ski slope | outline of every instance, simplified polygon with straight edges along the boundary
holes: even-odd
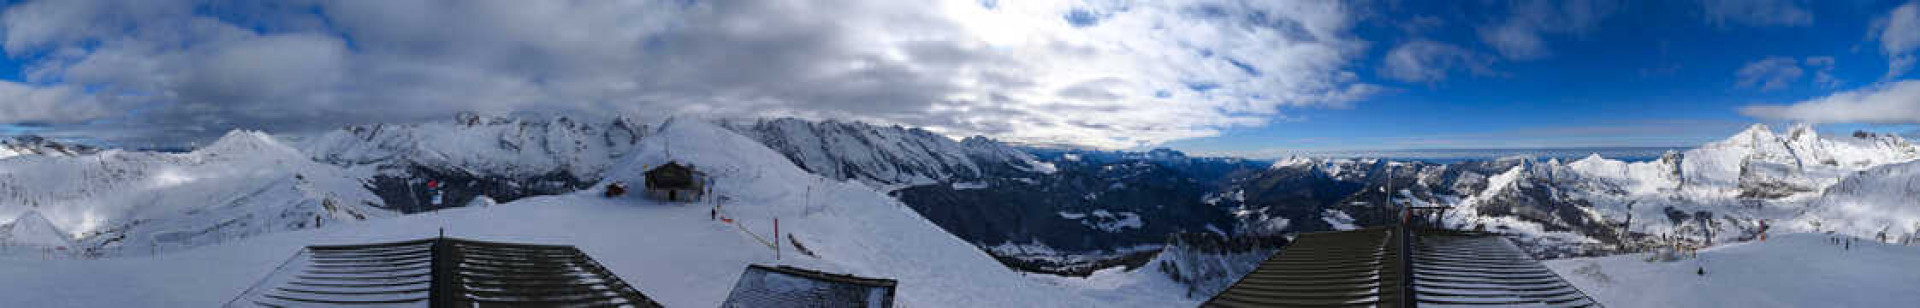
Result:
[[[1552,260],[1545,263],[1583,291],[1609,307],[1910,307],[1920,302],[1920,292],[1913,292],[1920,283],[1920,246],[1903,246],[1874,243],[1866,239],[1856,240],[1850,250],[1827,242],[1832,235],[1801,233],[1777,236],[1765,242],[1749,242],[1724,245],[1700,251],[1697,259],[1668,262],[1648,262],[1646,253],[1593,258]],[[1695,272],[1702,267],[1706,270],[1703,277]]]
[[[483,240],[575,245],[647,295],[671,307],[717,307],[747,264],[782,264],[900,281],[896,304],[903,307],[1083,307],[1108,306],[1081,293],[1115,294],[1098,290],[1084,291],[1085,282],[1049,283],[1011,271],[982,252],[937,227],[898,202],[859,183],[821,180],[756,142],[706,122],[668,120],[657,133],[679,141],[667,152],[661,138],[648,138],[608,175],[608,180],[642,184],[641,171],[672,160],[690,164],[714,177],[716,196],[727,196],[723,211],[740,225],[726,224],[709,219],[709,205],[693,203],[662,203],[636,197],[604,198],[597,189],[565,195],[529,198],[509,203],[331,225],[325,228],[269,234],[157,256],[82,260],[47,260],[28,258],[0,258],[0,298],[0,307],[104,307],[127,306],[186,307],[217,306],[243,292],[304,246],[394,241],[433,236],[443,228],[449,236]],[[787,247],[781,259],[759,239],[770,237],[773,218],[780,218],[781,230],[819,256],[803,257]]]

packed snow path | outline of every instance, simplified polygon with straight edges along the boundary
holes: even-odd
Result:
[[[1670,262],[1649,262],[1646,253],[1593,258],[1553,260],[1545,263],[1599,301],[1613,307],[1911,307],[1920,301],[1920,292],[1915,292],[1920,280],[1920,246],[1881,244],[1862,239],[1847,245],[1830,243],[1833,235],[1804,233],[1775,236],[1764,242],[1735,243],[1699,251],[1697,258]]]

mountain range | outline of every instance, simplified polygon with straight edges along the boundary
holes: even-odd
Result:
[[[1911,180],[1920,175],[1920,148],[1898,136],[1866,133],[1827,137],[1802,124],[1780,132],[1757,124],[1724,140],[1689,149],[1669,151],[1655,159],[1627,161],[1593,155],[1573,161],[1520,157],[1443,163],[1378,159],[1294,157],[1270,160],[1190,156],[1168,149],[1139,152],[1025,147],[979,137],[956,139],[921,129],[850,122],[762,119],[714,121],[724,132],[757,143],[784,160],[752,163],[789,165],[819,177],[798,191],[803,209],[836,202],[810,189],[851,182],[888,196],[927,221],[1008,266],[1021,270],[1079,276],[1107,268],[1152,266],[1204,293],[1290,234],[1394,223],[1398,204],[1450,208],[1426,218],[1448,227],[1503,232],[1540,258],[1603,255],[1677,242],[1725,242],[1751,238],[1761,230],[1832,232],[1891,241],[1920,231],[1920,208],[1907,202],[1920,193]],[[592,121],[566,117],[520,118],[463,114],[448,121],[417,124],[352,126],[293,141],[257,132],[236,131],[206,147],[182,153],[97,149],[38,139],[1,143],[12,156],[0,159],[0,217],[40,218],[13,225],[50,227],[88,256],[114,256],[173,251],[283,231],[315,228],[471,205],[512,204],[521,199],[594,189],[620,174],[644,142],[657,142],[662,156],[711,141],[657,135],[666,123],[620,118]],[[705,171],[726,179],[752,179],[760,171],[714,166]]]

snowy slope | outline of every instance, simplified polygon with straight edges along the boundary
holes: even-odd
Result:
[[[628,159],[608,172],[608,181],[641,182],[644,169],[672,160],[690,164],[714,177],[716,195],[725,196],[724,212],[741,225],[710,221],[706,204],[662,203],[637,197],[603,198],[595,191],[531,198],[492,206],[452,209],[310,230],[266,235],[179,253],[100,260],[0,259],[0,297],[0,307],[213,306],[238,294],[302,246],[411,239],[436,234],[441,227],[450,235],[477,239],[575,245],[650,296],[671,307],[702,307],[718,305],[746,264],[786,264],[865,276],[899,279],[898,306],[907,307],[1098,307],[1070,283],[1047,283],[1015,273],[968,244],[941,230],[894,200],[859,183],[822,180],[757,142],[711,124],[693,120],[670,120],[659,127],[660,138],[644,139]],[[789,234],[784,257],[778,260],[757,238],[769,237],[773,218],[780,218],[781,232]],[[798,241],[818,257],[798,256],[788,244]],[[676,142],[666,151],[668,138],[704,142]],[[818,203],[807,206],[808,190]],[[97,292],[103,288],[126,292]]]
[[[1920,237],[1920,184],[1914,180],[1920,179],[1920,162],[1909,162],[1878,167],[1863,171],[1851,176],[1828,188],[1821,197],[1807,205],[1807,213],[1786,226],[1815,231],[1832,231],[1858,237],[1878,240],[1883,234],[1888,242],[1905,238]]]
[[[301,144],[306,154],[318,161],[359,170],[370,170],[363,179],[389,209],[410,213],[468,204],[480,198],[509,201],[530,196],[561,194],[585,188],[596,182],[648,132],[647,126],[626,118],[615,118],[602,122],[588,122],[567,117],[535,118],[490,117],[464,113],[450,121],[400,125],[370,125],[349,127],[323,134]]]
[[[1649,263],[1645,253],[1596,258],[1582,258],[1545,261],[1546,265],[1594,299],[1610,307],[1910,307],[1920,300],[1920,293],[1913,292],[1913,286],[1920,285],[1920,255],[1920,246],[1901,246],[1856,241],[1850,250],[1828,242],[1830,236],[1822,234],[1790,234],[1774,236],[1768,241],[1731,244],[1700,251],[1697,259]],[[1706,276],[1699,276],[1696,271],[1704,267]]]
[[[838,270],[864,276],[893,277],[902,281],[900,289],[901,306],[943,306],[971,303],[964,306],[1047,306],[1043,303],[1059,303],[1044,289],[1033,285],[971,245],[942,230],[897,201],[860,183],[825,180],[797,167],[776,151],[724,128],[696,120],[672,119],[662,124],[657,138],[648,138],[624,165],[610,172],[609,179],[643,184],[644,167],[675,161],[692,164],[715,178],[715,193],[728,199],[723,209],[738,221],[763,228],[776,217],[781,220],[783,231],[791,231],[801,243]],[[671,154],[663,149],[670,140],[698,140],[702,142],[673,142]],[[807,196],[823,201],[807,204]],[[1079,299],[1062,298],[1069,302]]]
[[[6,224],[0,224],[0,245],[18,245],[48,247],[73,247],[73,242],[69,234],[61,230],[37,212],[28,211]]]
[[[974,137],[958,141],[922,129],[872,125],[863,123],[832,121],[817,122],[788,118],[727,123],[726,127],[752,138],[779,152],[804,169],[834,179],[855,179],[877,185],[898,184],[924,184],[952,180],[976,179],[994,173],[1021,172],[1051,172],[1051,166],[1037,160],[1030,154],[985,137]],[[692,139],[679,142],[697,142]]]
[[[1703,242],[1710,233],[1715,242],[1750,237],[1764,220],[1779,226],[1803,226],[1786,222],[1798,221],[1810,203],[1842,179],[1869,168],[1920,159],[1920,149],[1897,136],[1868,134],[1828,137],[1820,136],[1808,125],[1797,125],[1780,134],[1758,123],[1726,139],[1682,152],[1670,152],[1655,160],[1628,163],[1595,155],[1569,163],[1525,161],[1507,172],[1489,175],[1485,189],[1465,189],[1449,221],[1505,227],[1529,237],[1591,243],[1610,243],[1628,233],[1678,236]],[[1891,217],[1856,214],[1839,220],[1863,219],[1883,227],[1893,222]],[[1854,190],[1884,192],[1889,185],[1885,183],[1860,184]],[[1507,214],[1487,215],[1488,206],[1513,208],[1516,204],[1526,211],[1495,211]],[[1423,201],[1447,203],[1445,195]],[[1632,216],[1631,227],[1618,228]],[[1552,231],[1558,228],[1572,228],[1571,233]],[[1870,232],[1849,233],[1869,237]]]
[[[176,154],[111,150],[99,154],[67,157],[37,156],[0,160],[0,217],[14,217],[30,211],[41,213],[58,228],[74,233],[83,247],[107,254],[152,252],[196,246],[265,233],[322,226],[331,223],[389,216],[389,212],[374,207],[380,202],[345,170],[309,160],[306,156],[260,132],[234,131],[208,147],[190,153]]]
[[[622,118],[603,124],[582,123],[567,117],[536,120],[463,114],[452,121],[404,125],[370,125],[349,127],[327,133],[302,144],[303,151],[319,161],[342,165],[378,165],[415,164],[434,168],[459,169],[472,173],[513,178],[527,178],[564,172],[585,179],[597,179],[644,135],[647,129],[644,125]]]

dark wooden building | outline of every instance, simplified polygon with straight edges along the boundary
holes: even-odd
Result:
[[[684,165],[677,162],[669,162],[645,172],[645,192],[648,197],[665,201],[681,201],[686,202],[699,201],[705,195],[706,181],[705,174],[688,165]]]

